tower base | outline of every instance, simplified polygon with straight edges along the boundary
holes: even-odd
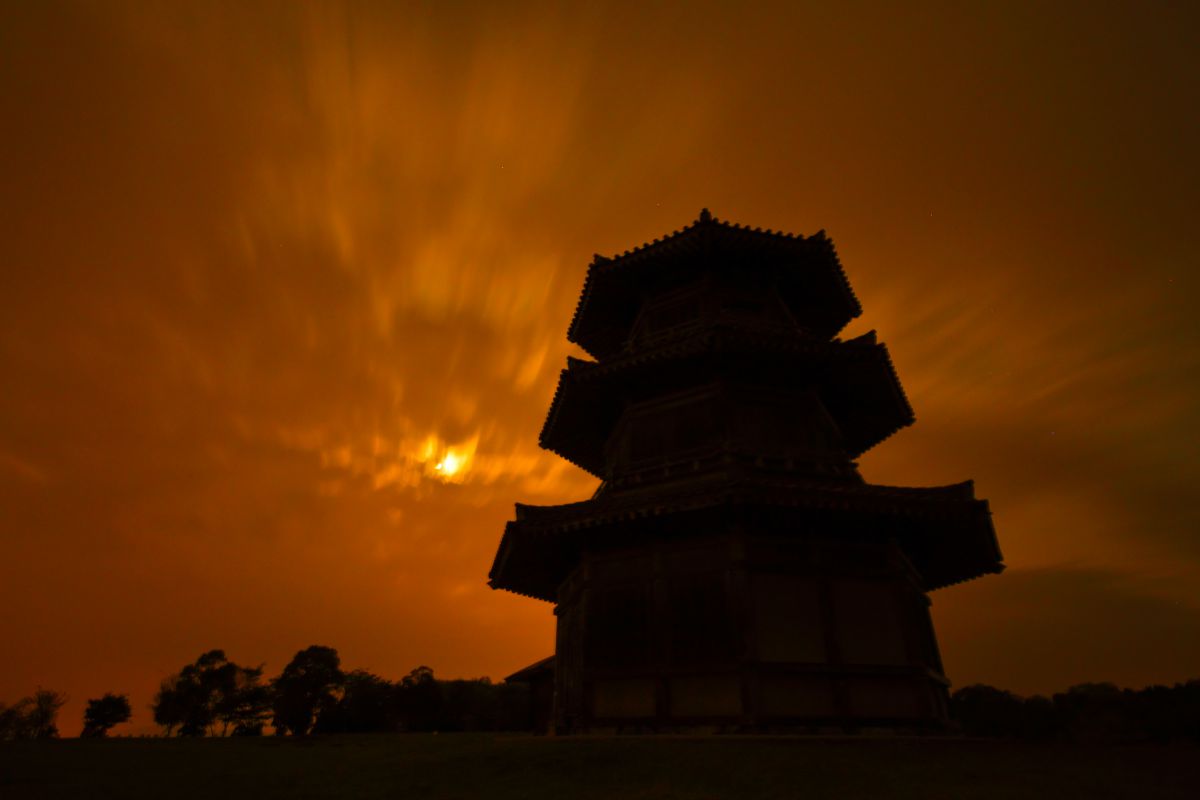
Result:
[[[882,728],[896,731],[933,732],[946,728],[947,690],[929,612],[929,600],[914,569],[895,543],[879,537],[851,539],[842,534],[768,535],[736,529],[724,533],[693,535],[664,533],[636,543],[585,552],[559,591],[553,725],[557,732],[836,732]]]

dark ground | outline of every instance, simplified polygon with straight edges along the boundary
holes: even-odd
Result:
[[[0,743],[0,798],[206,798],[441,798],[824,798],[1020,798],[1200,798],[1200,745],[1067,745],[968,740],[763,738],[587,738],[559,739],[469,734],[324,736],[309,740],[273,739],[116,739]]]

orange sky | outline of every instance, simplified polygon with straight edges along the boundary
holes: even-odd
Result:
[[[42,684],[71,694],[61,728],[74,735],[85,699],[109,690],[131,692],[138,731],[157,680],[213,646],[275,675],[294,651],[314,643],[337,646],[345,663],[395,678],[422,662],[444,677],[505,674],[553,651],[550,606],[486,588],[486,574],[513,502],[556,503],[587,497],[595,480],[536,447],[587,262],[682,227],[705,205],[723,219],[801,233],[828,230],[866,312],[846,333],[877,329],[890,349],[919,421],[861,460],[868,481],[926,486],[972,478],[992,505],[1009,572],[933,595],[946,669],[957,685],[982,681],[1024,692],[1051,691],[1088,679],[1134,685],[1200,676],[1200,458],[1200,325],[1197,321],[1200,184],[1200,18],[1159,4],[904,4],[759,7],[478,3],[117,3],[4,3],[0,16],[0,624],[0,700],[11,701]]]

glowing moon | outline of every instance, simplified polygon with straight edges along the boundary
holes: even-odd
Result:
[[[441,461],[435,465],[435,470],[447,476],[452,476],[458,472],[462,466],[462,460],[454,452],[447,452]]]

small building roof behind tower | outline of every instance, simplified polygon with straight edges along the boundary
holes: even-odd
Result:
[[[555,666],[556,657],[551,655],[521,669],[504,678],[504,683],[529,683],[547,676],[552,678]]]

